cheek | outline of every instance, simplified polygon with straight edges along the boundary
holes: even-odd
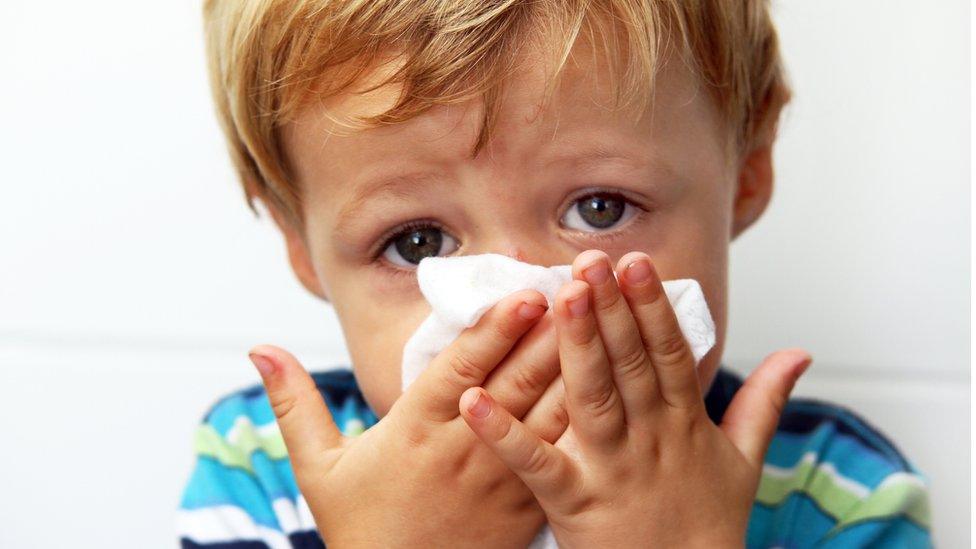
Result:
[[[703,390],[708,388],[719,366],[724,346],[727,321],[727,295],[728,253],[731,235],[731,205],[724,192],[711,192],[698,196],[690,196],[654,220],[647,230],[615,245],[606,251],[615,259],[632,250],[643,251],[651,257],[663,280],[689,278],[697,280],[701,286],[716,326],[716,345],[703,359],[698,371]]]
[[[353,364],[357,380],[369,405],[382,418],[401,394],[401,370],[400,365],[403,346],[431,310],[413,284],[411,291],[401,288],[397,292],[377,291],[370,283],[360,283],[334,285],[334,305],[342,327],[344,336]]]
[[[662,274],[670,278],[693,278],[700,283],[716,327],[716,343],[712,350],[704,357],[698,368],[699,381],[703,391],[707,391],[720,365],[724,347],[728,313],[728,255],[731,236],[731,203],[725,192],[713,192],[697,201],[695,209],[678,218],[674,233],[683,235],[682,239],[668,242],[669,263],[662,268]]]

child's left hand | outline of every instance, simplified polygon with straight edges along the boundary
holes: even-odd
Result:
[[[654,267],[644,253],[624,255],[617,267],[619,287],[612,274],[607,256],[593,250],[580,255],[574,264],[574,280],[563,287],[555,299],[555,315],[570,428],[554,446],[538,438],[480,388],[468,389],[460,400],[461,413],[474,432],[526,483],[538,500],[561,547],[690,546],[741,547],[767,448],[793,385],[811,361],[805,351],[782,351],[769,356],[749,377],[733,399],[720,427],[707,417],[694,361]]]

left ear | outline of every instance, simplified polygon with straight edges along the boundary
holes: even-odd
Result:
[[[307,245],[299,227],[292,220],[288,218],[270,201],[262,201],[283,236],[290,264],[294,274],[301,284],[313,295],[325,301],[329,301],[327,293],[322,286],[315,271]]]
[[[743,159],[740,166],[737,189],[733,205],[732,239],[735,238],[754,223],[765,210],[771,198],[774,178],[772,159],[772,143],[765,141],[750,150]]]

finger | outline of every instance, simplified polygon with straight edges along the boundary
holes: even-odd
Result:
[[[616,387],[621,396],[627,420],[635,419],[644,416],[653,401],[652,397],[657,394],[653,370],[632,312],[622,295],[612,271],[609,258],[603,251],[589,250],[579,255],[573,265],[574,278],[585,280],[591,287],[594,313],[601,338],[607,353]]]
[[[561,370],[566,392],[566,400],[570,421],[580,441],[581,448],[607,449],[613,447],[620,439],[625,429],[624,413],[620,396],[614,384],[607,355],[592,312],[589,286],[583,281],[574,280],[563,286],[557,293],[555,300],[555,316]]]
[[[695,360],[679,326],[674,312],[660,279],[647,255],[639,252],[633,252],[623,256],[617,266],[623,273],[622,291],[635,317],[653,367],[659,391],[663,399],[672,407],[684,409],[703,408],[703,401],[697,376]]]
[[[463,394],[459,404],[461,415],[472,430],[507,467],[520,477],[541,503],[548,504],[559,502],[576,480],[575,468],[564,453],[531,432],[528,428],[495,402],[487,392],[480,388],[471,388]]]
[[[537,291],[527,290],[515,293],[503,299],[483,315],[476,325],[463,331],[458,338],[436,357],[403,397],[405,406],[411,416],[439,422],[452,420],[458,416],[458,400],[466,389],[481,385],[489,374],[506,356],[518,340],[544,314],[548,307],[545,297]]]
[[[501,406],[518,418],[523,417],[536,403],[559,374],[559,363],[555,331],[551,315],[546,314],[521,339],[502,363],[492,372],[483,386]]]
[[[534,433],[542,439],[553,444],[560,438],[569,426],[569,418],[566,406],[565,395],[565,389],[561,375],[553,381],[539,400],[522,419],[523,423]]]
[[[766,451],[776,430],[781,413],[797,380],[805,372],[812,360],[806,351],[794,349],[776,352],[766,358],[758,368],[748,377],[731,402],[722,420],[721,428],[750,463],[758,468],[763,464]]]
[[[262,345],[254,348],[249,352],[249,357],[260,374],[290,458],[296,471],[313,468],[323,463],[327,451],[341,446],[343,438],[313,380],[293,355],[282,349],[272,346]]]

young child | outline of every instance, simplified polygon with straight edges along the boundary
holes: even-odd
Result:
[[[355,370],[307,374],[290,353],[260,345],[250,355],[265,384],[224,398],[208,413],[194,441],[198,459],[178,513],[183,547],[308,547],[335,546],[526,547],[547,522],[561,546],[900,546],[929,546],[927,493],[919,475],[891,443],[857,416],[827,403],[786,399],[811,359],[801,350],[772,353],[744,382],[719,368],[727,325],[727,268],[729,242],[759,219],[773,192],[772,150],[778,117],[789,95],[765,0],[439,1],[430,0],[207,0],[205,21],[215,100],[247,197],[265,205],[282,232],[295,275],[312,294],[332,304],[341,322]],[[412,271],[424,257],[493,252],[541,265],[573,264],[574,277],[549,304],[539,292],[521,291],[501,301],[435,359],[402,396],[399,363],[405,342],[429,311]],[[717,344],[696,368],[660,281],[689,277],[700,282],[717,326]]]

